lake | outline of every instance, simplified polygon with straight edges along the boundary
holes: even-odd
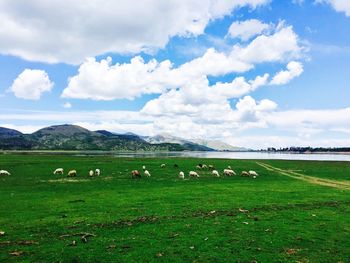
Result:
[[[293,160],[306,160],[329,161],[350,161],[350,154],[304,154],[282,153],[253,152],[156,152],[150,153],[118,153],[113,155],[120,157],[142,157],[147,158],[158,157],[181,157],[204,158],[209,158],[232,159],[270,159]]]
[[[181,152],[122,152],[100,151],[42,151],[4,151],[0,153],[5,154],[37,154],[60,155],[87,156],[92,156],[105,155],[118,157],[139,158],[158,158],[177,157],[200,158],[236,159],[263,159],[286,160],[303,160],[326,161],[350,161],[350,154],[334,153],[303,154],[293,153],[278,153],[256,152],[207,152],[197,151],[189,152],[191,151]]]

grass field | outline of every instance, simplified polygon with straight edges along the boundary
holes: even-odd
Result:
[[[350,262],[350,162],[271,161],[171,158],[164,159],[150,158],[135,159],[98,156],[66,156],[1,154],[0,159],[0,169],[11,171],[11,176],[0,176],[0,230],[6,233],[0,237],[0,262],[255,262]],[[199,171],[200,179],[177,179],[178,171],[192,171],[198,163],[213,164],[220,172],[229,165],[237,172],[244,170],[255,170],[261,175],[256,179],[240,177],[241,176],[213,178],[208,171]],[[144,164],[152,174],[151,178],[131,179],[130,172],[134,169],[142,170]],[[51,173],[58,167],[77,170],[78,176],[72,179]],[[101,168],[101,177],[88,178],[88,170]],[[159,168],[162,163],[166,163],[166,168]],[[174,168],[175,162],[180,168]]]

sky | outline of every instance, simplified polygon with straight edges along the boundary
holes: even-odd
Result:
[[[91,130],[103,129],[119,133],[131,132],[151,136],[164,133],[189,139],[215,139],[237,146],[253,148],[300,146],[344,147],[350,144],[350,0],[170,0],[166,1],[150,0],[106,0],[102,2],[97,0],[50,0],[28,0],[22,1],[0,0],[0,106],[0,126],[16,129],[25,133],[30,133],[47,126],[67,123],[80,125]]]

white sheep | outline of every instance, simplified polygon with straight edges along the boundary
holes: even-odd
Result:
[[[67,177],[75,177],[77,174],[76,170],[70,170],[67,175],[69,176]]]
[[[94,171],[92,170],[89,171],[89,176],[92,177],[94,176]]]
[[[150,177],[151,175],[148,170],[145,170],[144,173],[145,176]]]
[[[179,177],[180,179],[184,179],[185,177],[185,175],[183,171],[180,171],[179,173]]]
[[[220,175],[218,171],[217,170],[213,170],[212,173],[212,175],[216,177],[220,177]]]
[[[248,172],[250,176],[254,176],[257,177],[258,175],[256,171],[251,170],[249,171]]]
[[[161,166],[161,168],[165,168],[166,165],[165,164],[161,164],[160,168]]]
[[[194,177],[199,178],[199,177],[198,173],[194,171],[190,171],[189,174],[190,177]]]
[[[198,165],[197,164],[196,169],[201,170],[202,168],[202,166]]]
[[[205,164],[203,164],[202,167],[202,169],[208,169],[208,166]]]
[[[62,168],[57,168],[53,173],[54,175],[59,174],[63,175],[64,173],[64,169]]]
[[[100,176],[101,172],[100,169],[95,169],[95,176]]]
[[[237,174],[231,169],[224,169],[223,173],[224,173],[225,176],[233,176]]]
[[[8,171],[4,170],[0,170],[0,175],[4,175],[7,176],[11,175]]]
[[[241,176],[245,177],[249,177],[250,176],[248,172],[246,171],[242,171],[241,174]]]

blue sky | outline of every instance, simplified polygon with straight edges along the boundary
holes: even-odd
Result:
[[[41,0],[20,4],[7,0],[1,0],[0,5],[0,22],[4,27],[0,33],[0,125],[28,132],[53,124],[72,123],[91,129],[105,129],[117,132],[133,132],[144,135],[153,135],[166,132],[179,137],[217,139],[239,146],[255,148],[274,146],[350,146],[350,141],[350,5],[347,0],[304,1],[248,0],[214,1],[210,0],[170,1],[166,3],[150,0],[146,5],[141,1],[106,1],[103,6],[96,1],[77,1],[65,8],[64,1],[54,1],[49,5]]]

